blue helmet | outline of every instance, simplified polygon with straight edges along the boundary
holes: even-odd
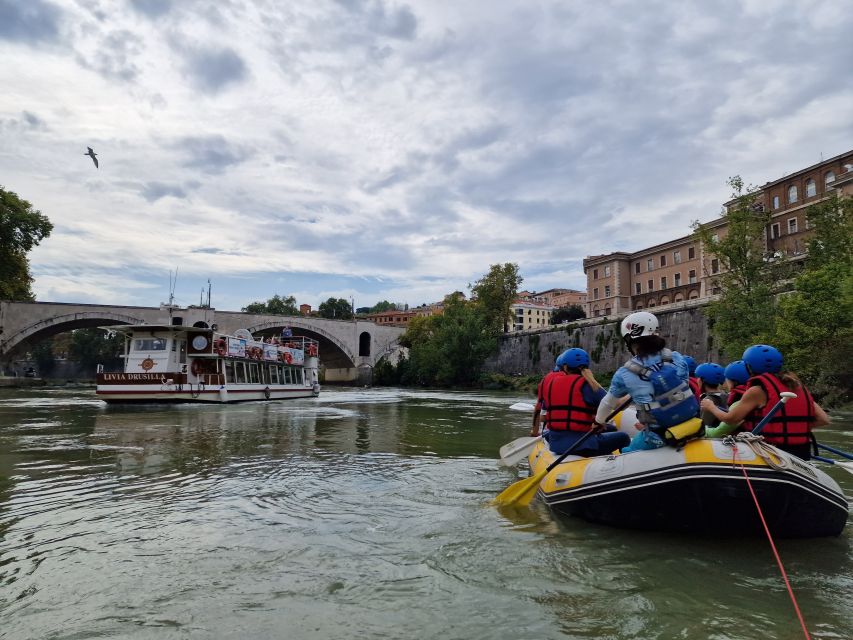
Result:
[[[563,352],[556,360],[556,365],[558,369],[564,366],[571,368],[589,367],[590,362],[589,356],[585,350],[578,348],[572,348]]]
[[[750,374],[755,375],[759,375],[765,373],[777,373],[782,370],[783,362],[782,354],[776,348],[769,345],[759,344],[747,348],[744,352],[742,358]]]
[[[689,375],[694,376],[697,366],[694,358],[688,355],[683,355],[683,358],[686,363],[688,367]]]
[[[721,365],[713,363],[703,363],[695,368],[695,375],[705,383],[711,385],[721,385],[725,380],[725,371]]]
[[[725,378],[733,381],[738,384],[744,384],[749,380],[750,375],[743,360],[738,360],[727,365],[724,372],[725,374]]]

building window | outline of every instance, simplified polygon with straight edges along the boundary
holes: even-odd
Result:
[[[788,203],[793,203],[797,202],[798,198],[798,193],[796,185],[790,185],[787,190],[788,198]]]
[[[689,284],[695,284],[697,280],[696,279],[696,270],[689,270],[688,276],[688,280]]]
[[[598,271],[599,270],[595,269],[593,271],[593,279],[598,279]]]
[[[597,287],[593,289],[593,299],[596,300],[599,298],[599,290]]]
[[[771,239],[775,239],[779,238],[781,234],[780,229],[780,224],[778,223],[773,223],[771,226]]]
[[[651,292],[652,290],[653,292],[653,287],[654,287],[652,278],[651,280],[650,278],[647,283],[647,291]]]
[[[674,274],[674,286],[678,287],[679,286],[681,285],[681,274],[680,272]]]
[[[680,264],[681,262],[681,256],[680,251],[675,250],[673,253],[674,264]]]
[[[792,218],[788,219],[788,233],[791,234],[797,233],[797,218]]]
[[[668,264],[667,263],[666,255],[661,255],[660,258],[660,266],[662,267],[664,267]]]
[[[816,184],[813,179],[809,178],[805,184],[805,197],[814,197],[816,194]]]
[[[654,267],[653,258],[648,258],[647,261],[647,272],[653,271]]]
[[[688,259],[693,260],[691,259],[695,259],[695,248],[693,247],[689,247],[688,250]]]
[[[604,314],[606,315],[610,315],[611,311],[611,307],[607,306],[606,306],[604,310]]]
[[[772,201],[774,210],[780,208],[780,199],[778,195],[774,195]]]
[[[665,277],[661,277],[660,281],[661,283],[661,289],[663,290],[667,288],[667,277],[663,276]]]
[[[604,277],[610,277],[611,275],[611,267],[608,265],[604,267]]]
[[[711,260],[711,274],[715,274],[719,273],[719,262],[717,258]]]
[[[611,287],[608,285],[604,287],[604,297],[607,298],[611,296]]]
[[[640,263],[638,262],[634,264],[635,268],[635,273],[638,274],[640,273]]]
[[[835,180],[835,175],[833,171],[830,171],[825,174],[824,178],[827,185]]]
[[[637,282],[636,284],[635,282],[635,291],[637,295],[641,294],[641,283]]]

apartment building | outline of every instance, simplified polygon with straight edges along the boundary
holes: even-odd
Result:
[[[522,331],[534,329],[541,329],[550,326],[551,315],[557,308],[545,303],[532,300],[518,298],[510,307],[510,312],[513,322],[512,327],[512,331]]]
[[[721,270],[720,262],[691,234],[632,253],[618,252],[584,258],[583,266],[587,279],[587,316],[594,317],[625,314],[633,310],[648,309],[689,300],[707,298],[720,292],[715,282]],[[796,261],[805,259],[806,242],[809,230],[806,215],[807,208],[836,192],[845,195],[853,195],[853,150],[762,185],[757,198],[758,205],[771,212],[771,220],[765,232],[765,252]],[[704,225],[720,238],[726,235],[726,218],[722,216]],[[729,201],[723,207],[732,207],[735,201]]]

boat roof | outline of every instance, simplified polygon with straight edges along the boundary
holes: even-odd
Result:
[[[111,331],[121,331],[125,333],[131,333],[137,331],[143,331],[147,332],[156,331],[181,331],[204,332],[213,332],[213,329],[192,326],[160,324],[141,324],[139,325],[114,325],[100,328]]]

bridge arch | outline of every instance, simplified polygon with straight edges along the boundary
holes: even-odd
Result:
[[[133,316],[105,311],[91,311],[48,317],[24,327],[8,338],[0,342],[0,351],[5,355],[12,354],[25,346],[29,346],[49,337],[75,329],[114,325],[141,324],[144,320]]]

